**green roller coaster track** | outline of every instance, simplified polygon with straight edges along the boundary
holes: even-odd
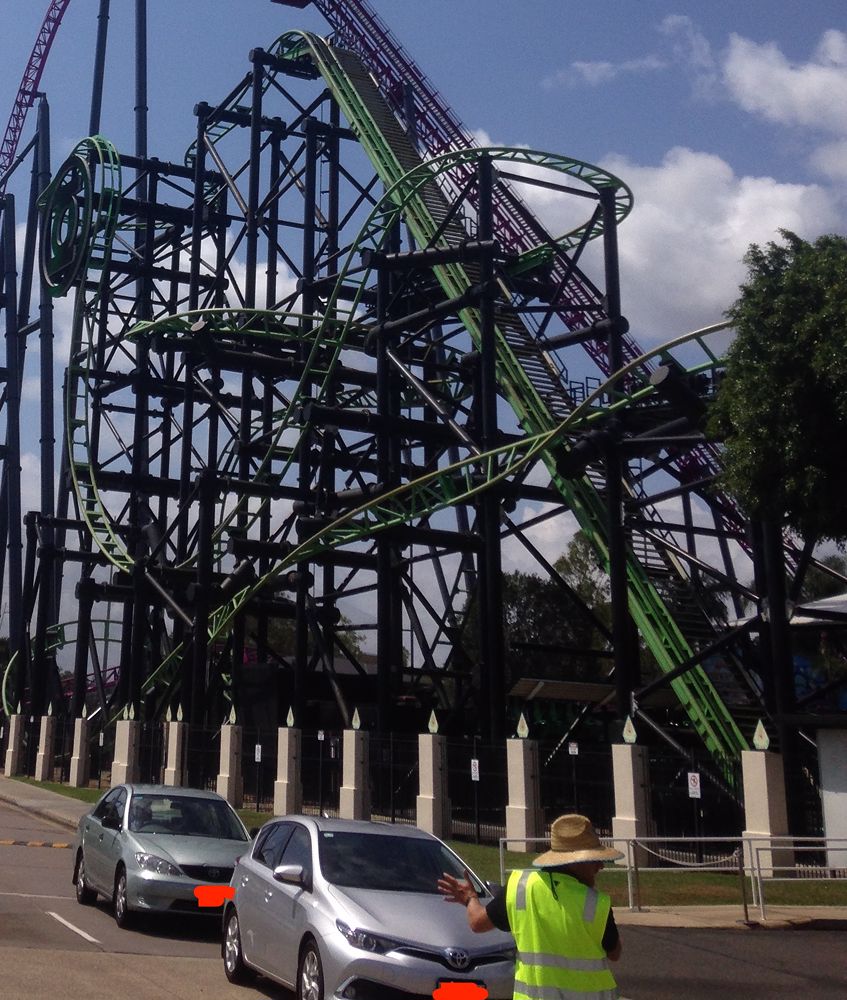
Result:
[[[369,501],[332,522],[274,564],[268,573],[211,615],[209,640],[225,634],[242,605],[285,569],[324,550],[372,536],[385,528],[468,500],[532,462],[543,460],[556,486],[604,562],[608,560],[604,502],[589,479],[569,480],[558,472],[560,458],[567,454],[567,437],[596,417],[595,403],[625,376],[637,376],[646,359],[699,336],[692,333],[637,359],[609,379],[563,421],[553,415],[495,321],[497,381],[526,435],[520,442],[469,457]],[[559,171],[595,190],[614,190],[616,218],[623,219],[631,207],[631,193],[617,178],[580,161],[535,151],[497,148],[456,151],[427,162],[403,162],[373,107],[380,98],[373,82],[359,71],[353,55],[335,50],[314,35],[296,32],[281,36],[271,51],[288,61],[308,60],[316,67],[362,145],[387,191],[364,225],[339,275],[338,289],[354,267],[361,297],[370,273],[358,266],[363,248],[381,249],[394,223],[402,218],[420,247],[451,247],[433,208],[442,197],[437,181],[459,167],[472,167],[482,156]],[[324,399],[334,368],[352,332],[362,333],[356,319],[359,298],[341,310],[337,291],[332,294],[323,317],[285,316],[250,310],[205,310],[136,325],[133,338],[184,334],[202,316],[207,334],[262,336],[281,344],[305,336],[312,346],[298,390],[274,415],[274,432],[256,476],[267,476],[272,452],[278,455],[283,433],[303,432],[298,415],[308,381],[311,399]],[[90,458],[89,389],[102,298],[95,292],[86,307],[82,287],[78,293],[67,395],[67,433],[73,480],[82,513],[98,547],[115,567],[127,570],[132,562],[102,502]],[[692,658],[692,650],[640,563],[630,552],[627,567],[629,608],[642,636],[666,674]],[[703,669],[698,666],[669,682],[704,743],[718,760],[734,759],[748,745]],[[455,262],[432,267],[445,296],[454,300],[467,292],[474,283],[467,266]],[[107,271],[109,233],[113,235],[118,201],[109,194],[110,215],[91,228],[101,235],[90,243],[95,265]],[[104,140],[86,140],[99,155],[101,190],[115,191],[113,158]],[[557,239],[562,250],[603,233],[597,217]],[[148,691],[180,661],[186,649],[179,644],[144,682]],[[459,316],[478,348],[482,339],[479,310],[468,306]],[[552,251],[541,246],[513,266],[519,271]],[[653,391],[642,385],[614,404],[620,407]],[[237,507],[218,520],[217,542],[236,517]],[[296,446],[288,450],[281,477],[295,460]],[[212,137],[214,142],[227,131],[221,128]]]

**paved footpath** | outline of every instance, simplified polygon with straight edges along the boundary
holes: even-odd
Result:
[[[746,930],[762,928],[778,929],[820,927],[828,929],[847,929],[847,907],[833,906],[766,906],[766,919],[762,919],[758,908],[749,903],[747,922],[739,905],[651,907],[637,911],[615,908],[615,917],[618,924],[648,927],[689,928],[713,928]],[[70,830],[75,830],[79,819],[91,808],[91,804],[37,786],[0,775],[0,800],[17,806],[33,814],[60,824]],[[67,842],[58,836],[51,846]]]

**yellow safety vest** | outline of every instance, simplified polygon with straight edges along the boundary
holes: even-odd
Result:
[[[615,979],[610,970],[602,940],[611,906],[609,896],[586,886],[571,876],[556,872],[526,870],[512,872],[507,883],[506,904],[509,924],[517,946],[514,992],[514,1000],[615,1000],[619,996]]]

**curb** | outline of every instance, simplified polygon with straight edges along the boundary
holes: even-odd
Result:
[[[40,806],[36,803],[23,803],[19,800],[0,791],[0,801],[18,808],[25,812],[53,822],[67,829],[75,831],[78,821],[73,820],[62,814],[53,811],[50,807]]]

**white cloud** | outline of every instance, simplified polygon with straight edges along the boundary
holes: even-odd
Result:
[[[760,44],[735,34],[731,36],[723,67],[724,81],[732,98],[745,110],[776,123],[801,126],[847,136],[847,34],[832,29],[825,33],[811,59],[804,63],[791,63],[774,42]]]
[[[709,41],[690,17],[683,15],[671,15],[663,19],[660,25],[660,32],[670,40],[673,59],[674,63],[683,67],[693,79],[696,96],[704,97],[712,94],[718,78],[717,65]]]
[[[785,227],[808,239],[837,227],[830,195],[820,186],[782,183],[770,177],[738,176],[720,156],[679,147],[670,150],[658,165],[640,165],[615,154],[603,159],[604,167],[625,180],[635,192],[635,208],[620,228],[619,242],[624,310],[637,338],[647,345],[718,321],[735,298],[745,272],[741,259],[749,244],[778,239],[778,230]],[[599,255],[587,257],[586,270]],[[547,217],[555,230],[557,220]],[[598,270],[590,275],[601,280]]]
[[[547,90],[559,85],[567,85],[580,82],[594,86],[607,83],[623,75],[639,74],[664,69],[667,63],[653,54],[644,57],[627,60],[617,63],[606,61],[573,61],[568,69],[560,71],[544,79],[541,83]]]

